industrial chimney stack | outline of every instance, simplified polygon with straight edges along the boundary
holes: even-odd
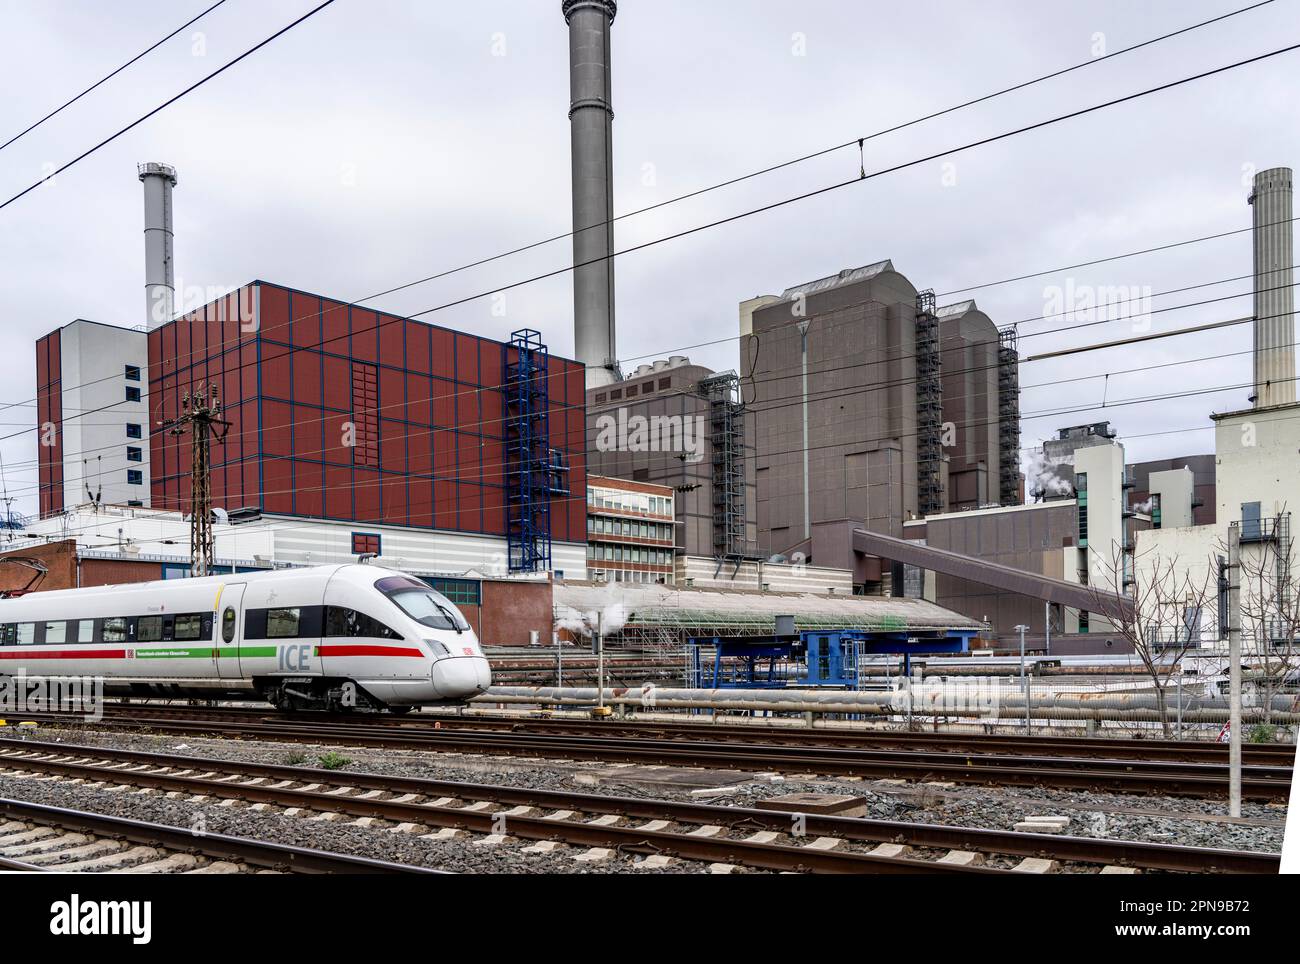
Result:
[[[1253,190],[1248,201],[1253,207],[1254,299],[1254,403],[1257,408],[1296,403],[1296,386],[1293,279],[1292,169],[1274,168],[1255,174]]]
[[[586,367],[587,388],[605,385],[620,379],[615,352],[612,174],[612,117],[610,69],[610,30],[618,8],[615,0],[563,0],[562,11],[569,28],[571,96],[571,150],[574,265],[574,301],[575,355]]]
[[[172,320],[175,310],[172,192],[177,181],[176,170],[171,166],[155,162],[138,164],[138,176],[144,187],[144,224],[146,261],[145,282],[147,328],[152,330]]]

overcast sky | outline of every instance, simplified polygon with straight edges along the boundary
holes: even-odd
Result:
[[[142,199],[134,165],[149,159],[174,164],[177,279],[187,306],[257,278],[349,300],[570,229],[567,33],[557,0],[338,0],[334,5],[0,214],[0,307],[8,336],[0,371],[1,435],[34,426],[34,339],[77,318],[134,326],[143,315]],[[684,346],[736,335],[738,301],[887,257],[918,287],[944,291],[1250,225],[1246,186],[1251,170],[1300,164],[1300,54],[1292,53],[617,259],[618,352],[626,367],[677,352],[719,369],[737,366],[736,341],[683,351]],[[621,213],[859,136],[1231,10],[1249,0],[1122,2],[909,2],[622,0],[613,33],[615,211]],[[1109,418],[1126,440],[1129,461],[1212,451],[1207,414],[1245,406],[1247,390],[1030,419],[1029,415],[1120,399],[1249,382],[1250,327],[1184,337],[1022,367],[1025,446],[1066,425]],[[1279,0],[1261,9],[868,143],[869,172],[1300,41],[1297,0]],[[211,1],[0,0],[0,143],[185,21]],[[311,0],[232,0],[0,155],[0,185],[5,199],[314,6]],[[1122,286],[1155,292],[1250,274],[1250,238],[1249,234],[975,292],[977,304],[1001,325],[1050,311],[1051,286]],[[617,224],[616,245],[622,248],[855,176],[859,161],[852,149]],[[500,318],[488,298],[424,317],[496,338],[524,325],[541,329],[553,353],[572,354],[571,279],[566,275],[510,291]],[[373,302],[396,313],[416,312],[571,263],[567,240]],[[16,509],[33,511],[35,435],[33,431],[0,445]],[[1127,335],[1131,321],[1024,339],[1059,321],[1022,325],[1024,354]],[[1151,316],[1155,330],[1250,314],[1245,297]],[[1153,300],[1155,309],[1250,291],[1244,280]],[[1150,365],[1209,356],[1213,360],[1151,370]]]

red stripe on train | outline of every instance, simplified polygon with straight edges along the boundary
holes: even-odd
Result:
[[[358,644],[356,645],[321,645],[317,647],[317,655],[322,656],[342,657],[349,656],[394,656],[421,657],[427,655],[418,648]]]
[[[26,659],[30,660],[41,659],[126,659],[126,650],[108,650],[96,649],[91,650],[26,651],[22,652],[10,652],[0,651],[0,659]]]

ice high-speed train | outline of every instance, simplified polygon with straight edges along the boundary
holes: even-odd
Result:
[[[388,708],[398,712],[418,705],[462,702],[488,689],[491,671],[469,622],[451,602],[411,575],[372,565],[348,564],[34,593],[0,602],[0,675],[35,677],[102,677],[106,694],[187,698],[261,698],[283,709]]]

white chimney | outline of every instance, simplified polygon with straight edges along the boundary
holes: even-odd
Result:
[[[152,330],[172,320],[175,310],[172,190],[177,182],[176,170],[171,166],[155,162],[138,164],[138,176],[144,187],[146,321],[148,329]]]
[[[1253,190],[1247,202],[1253,206],[1254,313],[1254,375],[1256,407],[1292,404],[1296,402],[1295,329],[1294,325],[1292,200],[1293,178],[1291,168],[1274,168],[1256,173]]]

